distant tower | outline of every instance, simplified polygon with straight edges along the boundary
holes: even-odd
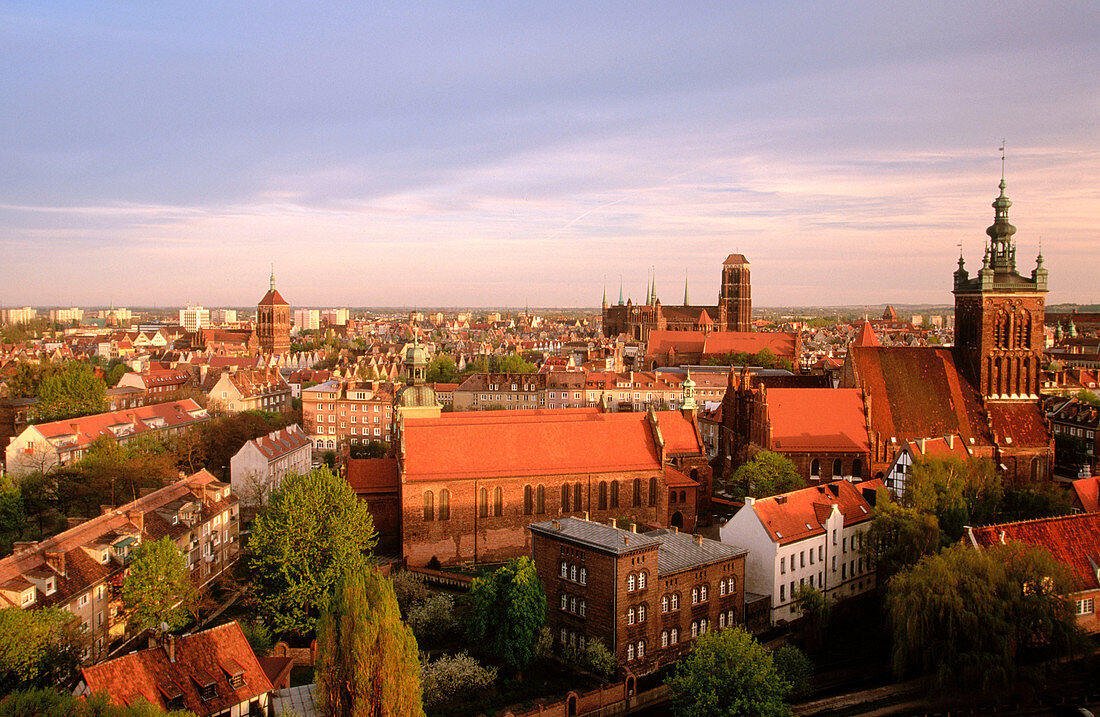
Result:
[[[1039,374],[1043,356],[1043,331],[1048,274],[1040,251],[1030,277],[1021,276],[1016,269],[1014,234],[1017,228],[1009,223],[1008,210],[1012,203],[1005,194],[1006,185],[1002,174],[999,195],[992,204],[995,211],[995,222],[986,230],[989,240],[985,248],[982,267],[975,278],[970,278],[961,255],[954,276],[956,331],[954,352],[957,364],[985,399],[1036,399],[1039,392]]]
[[[751,317],[751,298],[750,265],[742,254],[730,254],[723,263],[722,282],[719,297],[719,323],[725,331],[748,332],[752,330]]]
[[[276,289],[274,273],[272,269],[269,290],[257,305],[257,325],[256,332],[262,354],[275,355],[288,353],[290,348],[290,307]]]

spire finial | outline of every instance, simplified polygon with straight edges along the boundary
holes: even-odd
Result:
[[[270,290],[273,291],[275,290],[275,277],[274,273],[273,262],[271,265],[270,286]]]
[[[620,306],[624,305],[623,288],[623,278],[621,273],[620,275],[620,288],[618,304]]]
[[[1002,175],[1000,184],[1001,196],[1004,196],[1004,191],[1006,187],[1005,178],[1005,162],[1006,158],[1005,147],[1006,146],[1004,137],[1002,139],[1002,143],[1000,147],[1002,166]]]

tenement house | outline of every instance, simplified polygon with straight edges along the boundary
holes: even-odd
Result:
[[[533,560],[547,596],[547,623],[559,645],[585,650],[593,641],[600,640],[614,653],[617,663],[637,675],[649,673],[680,658],[691,650],[695,639],[711,631],[740,624],[744,620],[746,550],[700,536],[662,529],[639,533],[634,523],[627,529],[570,516],[531,524]]]

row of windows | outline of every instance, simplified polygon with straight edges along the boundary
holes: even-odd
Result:
[[[854,478],[862,478],[862,460],[857,458],[852,461],[852,466],[850,475]],[[811,461],[810,468],[810,473],[811,477],[820,477],[821,473],[821,461],[815,458]],[[843,461],[838,458],[833,460],[832,469],[832,476],[839,476],[844,475],[843,470]]]
[[[575,564],[570,564],[563,561],[560,565],[560,576],[583,585],[586,584],[586,576],[587,572],[584,566],[579,567]]]
[[[438,514],[436,510],[434,491],[425,491],[424,496],[423,519],[426,521],[441,520],[449,520],[449,516],[450,493],[448,489],[439,490],[439,497]]]
[[[586,639],[584,635],[580,635],[563,627],[560,632],[560,642],[563,646],[567,646],[582,649],[582,650],[586,649]]]
[[[572,613],[581,617],[586,617],[586,599],[573,596],[568,596],[564,593],[560,597],[560,609]]]
[[[643,604],[636,607],[630,607],[627,612],[627,621],[628,625],[633,625],[637,623],[644,623],[647,615],[647,608],[645,604]]]
[[[627,660],[630,661],[637,659],[641,659],[645,657],[646,644],[646,640],[640,640],[635,643],[628,644],[627,649]]]
[[[647,571],[642,571],[638,573],[631,573],[628,575],[627,584],[628,591],[641,590],[646,588],[647,580]]]
[[[680,594],[677,592],[662,596],[661,601],[661,612],[666,613],[670,611],[678,610],[680,605]],[[705,602],[709,599],[709,587],[706,583],[692,588],[691,596],[693,605]],[[720,580],[719,585],[720,596],[724,597],[729,594],[733,594],[736,590],[736,578],[731,578]]]
[[[489,514],[489,505],[488,490],[485,488],[480,488],[478,495],[478,513],[479,517],[487,517]],[[498,517],[503,515],[503,510],[502,489],[499,487],[495,487],[493,492],[492,515]]]

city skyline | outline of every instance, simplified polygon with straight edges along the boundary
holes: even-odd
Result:
[[[756,9],[737,5],[519,6],[514,5],[325,7],[254,4],[168,8],[63,4],[33,7],[0,4],[0,37],[11,60],[0,72],[10,111],[0,117],[0,175],[8,191],[0,201],[0,300],[5,305],[253,305],[263,294],[273,261],[279,290],[293,306],[597,306],[604,287],[614,303],[622,274],[625,294],[640,302],[652,266],[662,302],[680,303],[686,273],[693,302],[712,303],[718,294],[718,265],[729,252],[744,253],[753,266],[753,305],[948,304],[960,243],[970,270],[978,269],[1001,170],[999,144],[1007,137],[1007,180],[1021,273],[1031,269],[1040,243],[1051,280],[1050,303],[1100,301],[1093,270],[1100,262],[1100,232],[1091,216],[1100,196],[1096,35],[1100,14],[1090,2],[1025,8],[946,3],[898,8],[866,4],[777,5]]]

